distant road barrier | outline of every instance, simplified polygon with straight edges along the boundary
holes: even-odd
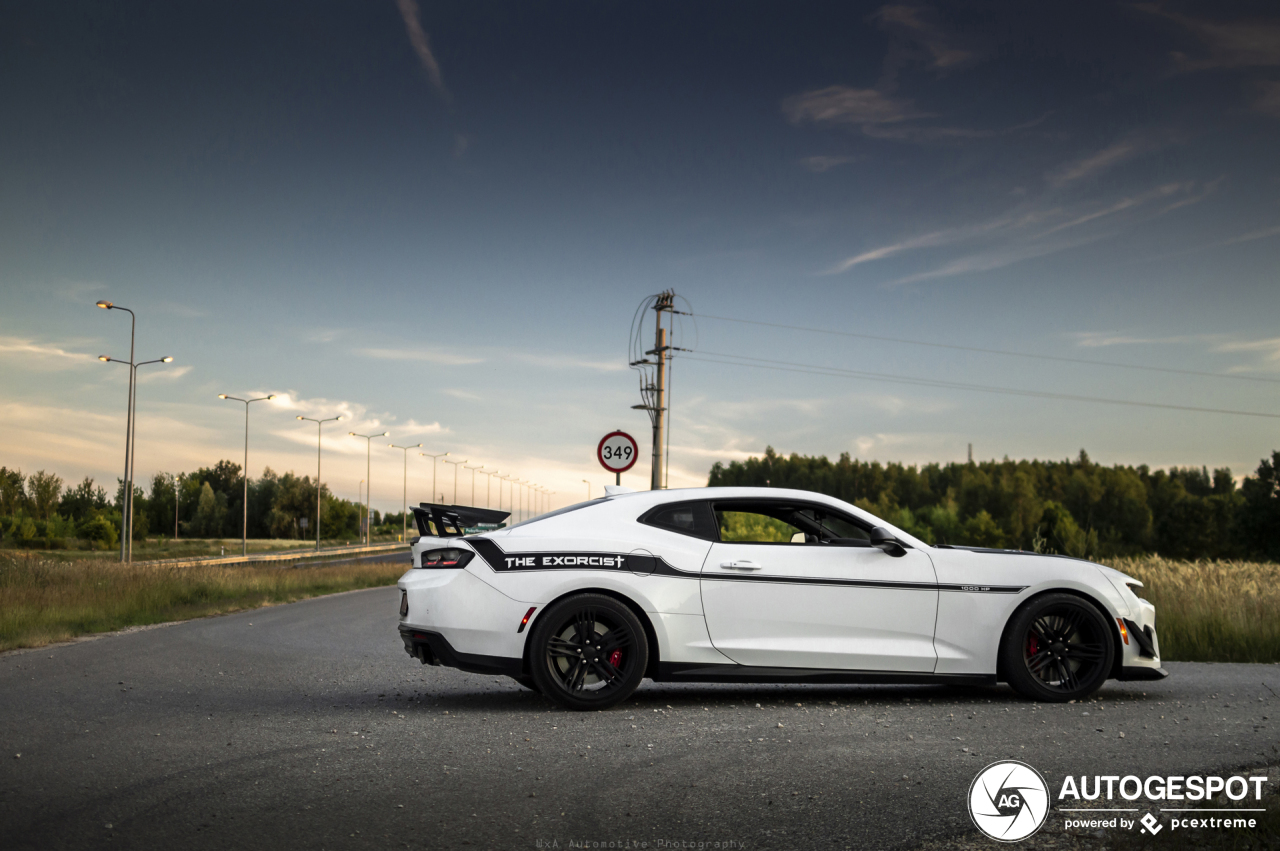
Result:
[[[279,562],[321,558],[338,555],[355,555],[385,552],[390,553],[401,549],[407,553],[410,545],[404,542],[369,545],[355,545],[323,548],[317,551],[313,548],[240,555],[140,561],[134,563],[161,566],[231,565],[264,562]]]

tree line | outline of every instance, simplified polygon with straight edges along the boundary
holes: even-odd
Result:
[[[1083,449],[1076,459],[1058,461],[1012,460],[916,465],[858,460],[843,452],[835,463],[824,456],[779,455],[769,446],[763,456],[712,466],[709,486],[760,486],[818,491],[854,504],[932,544],[953,544],[1054,552],[1080,557],[1104,557],[1158,553],[1166,557],[1190,559],[1263,558],[1280,562],[1280,452],[1273,452],[1238,488],[1230,469],[1180,468],[1153,471],[1147,466],[1105,466],[1094,463]]]
[[[28,476],[16,469],[0,467],[0,538],[9,545],[44,547],[86,546],[108,549],[119,543],[124,485],[119,479],[113,497],[90,477],[69,488],[58,475],[41,470]],[[244,482],[239,464],[225,460],[186,474],[157,473],[151,478],[149,490],[135,484],[133,538],[161,537],[200,538],[239,538],[244,520]],[[290,472],[278,474],[268,467],[260,478],[249,480],[247,529],[249,538],[305,539],[315,537],[316,481]],[[320,487],[322,539],[356,540],[359,536],[363,505],[335,497],[323,483]],[[400,534],[401,513],[383,515],[373,510],[373,534]]]

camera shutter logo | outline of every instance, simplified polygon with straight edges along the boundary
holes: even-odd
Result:
[[[1002,842],[1016,842],[1031,836],[1045,823],[1050,807],[1050,797],[1046,781],[1038,771],[1025,763],[1010,760],[993,763],[979,773],[971,785],[968,802],[969,810],[973,822],[987,837]]]

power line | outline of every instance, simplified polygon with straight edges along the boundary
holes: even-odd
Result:
[[[782,371],[851,378],[883,382],[973,391],[1005,395],[1150,408],[1280,419],[1280,414],[1222,409],[1095,397],[974,384],[881,373],[868,372],[711,352],[700,352],[684,355],[684,359],[704,362],[753,367]],[[719,360],[715,358],[730,358],[734,360]],[[698,354],[709,356],[698,358]]]
[[[734,318],[698,313],[698,317],[722,321],[864,339],[945,349],[1060,362],[1186,375],[1268,383],[1280,383],[1280,379],[1140,365],[1089,359],[1058,356],[932,342],[861,333],[816,328],[761,321]]]

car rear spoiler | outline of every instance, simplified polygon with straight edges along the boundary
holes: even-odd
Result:
[[[482,524],[500,525],[510,516],[510,512],[464,506],[433,504],[423,503],[419,506],[411,508],[420,535],[426,537],[458,537],[466,534],[466,527],[472,527]]]

